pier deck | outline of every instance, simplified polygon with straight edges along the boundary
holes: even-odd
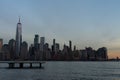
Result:
[[[41,68],[43,63],[45,63],[45,61],[0,61],[0,63],[7,63],[9,66],[9,68],[15,68],[15,64],[19,64],[19,68],[23,68],[24,66],[24,64],[30,64],[30,68],[34,67],[31,65],[34,64],[39,64],[39,68]]]

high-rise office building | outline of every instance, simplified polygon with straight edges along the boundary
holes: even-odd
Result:
[[[56,45],[55,40],[54,38],[53,41],[53,50],[55,53],[55,47],[56,49],[55,45],[56,47],[55,43]]]
[[[45,37],[41,37],[40,39],[40,43],[44,44],[45,42]]]
[[[45,42],[45,37],[41,37],[40,40],[40,50],[43,51]]]
[[[76,51],[76,46],[74,44],[74,51]]]
[[[19,19],[19,22],[17,23],[16,34],[16,54],[15,55],[17,59],[20,55],[21,48],[22,38],[22,25],[20,21],[20,17]]]
[[[3,54],[2,59],[5,60],[10,60],[10,57],[9,46],[8,44],[4,44],[2,48]]]
[[[35,49],[38,49],[39,47],[39,36],[40,35],[36,34],[34,40],[34,45]]]
[[[60,47],[59,43],[56,43],[55,47],[56,46],[55,50],[57,54],[58,53],[60,49]]]
[[[3,56],[2,49],[3,43],[3,39],[0,39],[0,60],[3,60]]]
[[[69,41],[69,47],[71,51],[72,49],[72,41]]]
[[[10,57],[12,61],[15,57],[15,41],[16,40],[13,39],[9,40],[9,41],[8,45],[9,43],[9,47]]]
[[[0,52],[2,49],[3,43],[3,39],[0,39]]]
[[[26,41],[24,41],[21,45],[21,55],[20,53],[21,60],[24,60],[28,59],[28,45]]]
[[[55,39],[53,39],[53,45],[51,46],[52,50],[51,57],[53,57],[56,52],[55,49]]]

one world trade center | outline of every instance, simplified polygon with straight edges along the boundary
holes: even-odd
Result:
[[[19,22],[17,23],[16,34],[16,42],[15,47],[16,45],[16,50],[15,57],[18,58],[19,58],[21,50],[22,37],[22,25],[20,21],[20,17],[19,19]]]

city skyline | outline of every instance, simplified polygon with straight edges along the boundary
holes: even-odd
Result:
[[[35,42],[30,44],[32,45],[28,46],[28,43],[26,41],[22,41],[22,24],[20,20],[20,17],[19,20],[17,24],[16,31],[16,36],[15,34],[16,38],[14,39],[10,39],[8,43],[6,44],[3,43],[4,40],[1,37],[0,40],[0,60],[3,61],[9,60],[10,61],[20,61],[18,60],[25,61],[31,61],[29,60],[36,61],[107,61],[112,59],[108,59],[108,51],[106,47],[101,47],[96,50],[91,47],[85,47],[85,49],[76,49],[76,45],[72,44],[72,42],[73,41],[69,40],[69,45],[66,45],[64,42],[63,49],[60,49],[60,45],[57,41],[56,43],[56,39],[53,39],[53,44],[51,45],[49,45],[49,43],[45,41],[45,37],[40,37],[39,38],[39,34],[35,34],[34,41]],[[119,60],[119,56],[118,58],[117,56],[115,60]],[[40,38],[40,40],[38,39]],[[74,45],[74,49],[73,47]]]
[[[91,1],[87,0],[85,1],[81,0],[71,1],[73,0],[59,1],[54,1],[56,0],[48,1],[42,1],[24,0],[26,1],[20,0],[22,1],[15,0],[11,1],[5,0],[1,0],[0,3],[1,14],[0,17],[0,27],[1,25],[0,32],[0,38],[4,38],[4,43],[8,43],[8,39],[14,38],[15,40],[15,31],[16,25],[14,24],[18,22],[17,17],[20,15],[22,19],[23,29],[23,41],[27,41],[29,44],[33,42],[34,34],[39,34],[39,36],[43,36],[47,38],[46,41],[50,43],[48,44],[52,44],[52,39],[55,38],[62,46],[65,42],[68,46],[68,41],[70,40],[72,41],[74,45],[76,45],[78,49],[82,49],[90,46],[96,49],[103,46],[107,47],[109,52],[108,53],[109,57],[113,58],[120,57],[120,36],[117,34],[120,34],[120,30],[119,25],[120,27],[119,20],[120,22],[119,9],[120,7],[118,3],[120,2],[120,1],[116,0],[117,1],[110,0],[103,1],[105,0],[98,1],[94,0]]]

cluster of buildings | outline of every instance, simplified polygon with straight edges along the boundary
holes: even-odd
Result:
[[[8,44],[3,44],[3,39],[0,39],[0,60],[47,60],[64,61],[71,61],[76,60],[80,61],[78,60],[85,61],[103,61],[108,60],[107,52],[107,48],[105,47],[100,48],[97,50],[95,50],[90,47],[86,47],[85,49],[81,50],[77,50],[75,45],[72,49],[72,41],[69,41],[69,45],[65,45],[64,43],[62,51],[60,48],[60,44],[55,42],[57,41],[54,39],[53,38],[53,42],[51,47],[48,43],[45,42],[45,37],[39,37],[38,33],[37,35],[36,33],[34,39],[33,45],[32,43],[29,47],[28,44],[26,41],[22,41],[22,25],[19,18],[19,22],[17,24],[16,34],[16,38],[15,40],[13,39],[9,40]]]

